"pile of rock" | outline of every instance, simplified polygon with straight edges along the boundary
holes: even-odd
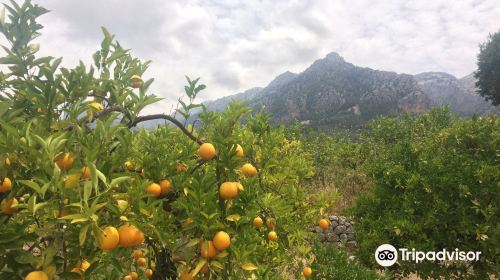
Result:
[[[325,243],[329,243],[333,244],[337,246],[346,246],[349,250],[356,249],[357,245],[354,227],[354,222],[353,220],[343,216],[330,216],[328,217],[330,224],[327,230],[323,230],[317,225],[314,230],[318,235],[321,242]]]

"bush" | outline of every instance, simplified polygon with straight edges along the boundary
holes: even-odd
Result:
[[[429,112],[417,117],[389,118],[381,118],[370,124],[370,133],[365,135],[367,160],[367,169],[374,181],[374,186],[369,192],[359,198],[354,209],[355,216],[359,218],[357,228],[360,247],[358,254],[363,263],[376,267],[373,254],[378,246],[385,243],[391,244],[398,248],[414,248],[421,251],[453,250],[457,248],[463,251],[482,251],[480,261],[472,263],[457,262],[449,263],[427,262],[416,264],[412,262],[400,262],[398,267],[392,267],[400,273],[418,272],[423,277],[453,276],[463,278],[487,279],[487,273],[498,273],[498,232],[500,172],[500,119],[496,117],[475,117],[471,119],[459,119],[452,117],[446,109]]]
[[[99,49],[93,56],[93,65],[87,66],[81,63],[73,69],[60,67],[61,59],[37,56],[38,45],[33,43],[42,27],[36,19],[48,11],[27,1],[21,6],[12,1],[7,7],[9,20],[0,22],[0,30],[10,45],[0,63],[8,65],[0,75],[0,202],[0,279],[23,279],[30,272],[47,274],[49,279],[118,279],[137,274],[140,279],[188,279],[207,277],[214,279],[281,279],[285,270],[297,272],[302,269],[290,260],[313,259],[314,255],[307,241],[311,237],[303,222],[316,220],[318,212],[310,202],[314,197],[300,185],[302,180],[312,175],[313,170],[309,154],[298,139],[285,137],[284,128],[269,126],[269,116],[259,114],[248,116],[249,110],[233,102],[224,113],[205,112],[201,115],[202,127],[195,130],[169,115],[141,116],[144,108],[160,99],[147,91],[154,79],[142,80],[149,65],[134,57],[103,27],[104,38]],[[204,87],[199,81],[188,78],[184,96],[177,111],[187,119],[190,110],[201,106],[192,102]],[[135,128],[143,121],[163,118],[173,124],[150,131]],[[259,216],[265,225],[255,227],[252,221]],[[275,231],[279,239],[268,238],[270,231]],[[241,124],[242,117],[247,117],[246,125]]]
[[[332,135],[321,133],[310,132],[302,139],[307,150],[312,154],[312,158],[316,172],[313,178],[307,181],[309,185],[314,186],[316,190],[320,190],[331,195],[336,194],[338,197],[333,205],[326,206],[334,212],[341,212],[346,208],[351,207],[359,194],[369,189],[371,185],[371,180],[366,174],[363,169],[364,159],[362,152],[362,145],[338,134]]]
[[[344,252],[332,245],[324,246],[319,243],[315,245],[315,250],[316,261],[312,266],[314,276],[310,279],[335,280],[355,279],[358,280],[366,280],[387,279],[379,275],[375,272],[364,267],[355,261],[350,259],[348,255]]]

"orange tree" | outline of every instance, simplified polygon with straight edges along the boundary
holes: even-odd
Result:
[[[310,201],[323,202],[309,198],[307,190],[299,187],[301,180],[312,174],[310,158],[299,140],[286,138],[284,129],[269,126],[268,116],[261,114],[251,116],[248,109],[235,103],[222,113],[204,111],[201,115],[202,124],[199,128],[187,127],[170,114],[139,115],[144,108],[160,99],[147,92],[153,80],[141,79],[149,64],[132,57],[103,27],[104,37],[100,50],[94,53],[92,67],[81,63],[73,69],[61,67],[61,58],[36,56],[39,46],[33,42],[42,27],[37,21],[38,17],[48,11],[27,1],[22,6],[13,2],[6,6],[8,19],[0,18],[0,30],[9,44],[0,63],[6,66],[0,74],[0,202],[0,279],[165,279],[206,277],[210,279],[281,279],[299,275],[315,258],[307,244],[308,230],[303,224],[319,215]],[[206,87],[189,78],[185,90],[188,101],[179,100],[178,113],[188,119],[190,110],[198,106],[193,103],[198,93]],[[172,123],[151,131],[135,128],[143,121],[162,119]],[[244,126],[239,120],[246,117]]]

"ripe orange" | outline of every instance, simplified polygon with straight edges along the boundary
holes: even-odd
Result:
[[[182,173],[187,171],[188,169],[188,168],[187,164],[183,163],[178,163],[176,166],[176,172],[178,173]]]
[[[58,160],[56,161],[56,165],[62,170],[69,170],[72,166],[74,159],[69,153],[65,153],[64,155],[60,156]]]
[[[304,268],[302,273],[304,277],[308,278],[312,276],[312,269],[310,267],[306,267]]]
[[[17,212],[18,211],[17,208],[14,208],[12,207],[18,205],[18,203],[17,199],[13,197],[14,198],[8,199],[4,199],[0,204],[0,206],[1,212],[7,215],[11,215]]]
[[[319,222],[319,225],[321,229],[326,230],[328,229],[329,225],[329,221],[325,219],[321,219]]]
[[[84,271],[85,271],[89,268],[91,264],[86,260],[85,260],[80,264],[80,268]]]
[[[91,179],[91,175],[90,168],[86,167],[83,167],[81,171],[81,177],[83,180],[87,180]]]
[[[144,240],[144,234],[138,229],[135,226],[126,224],[126,225],[121,226],[118,230],[119,236],[119,245],[126,248],[137,246],[141,244]]]
[[[227,199],[231,199],[237,197],[238,193],[238,188],[237,184],[234,183],[236,182],[226,182],[222,183],[219,189],[219,193],[220,197],[227,200]]]
[[[144,242],[145,238],[144,233],[141,231],[139,229],[135,236],[134,243],[135,241],[136,246],[140,245]]]
[[[70,271],[76,273],[80,275],[81,275],[90,267],[90,263],[87,261],[82,262],[84,263],[77,263],[75,267]],[[79,279],[83,279],[81,276]]]
[[[257,174],[257,170],[252,164],[248,163],[247,163],[242,166],[241,170],[244,176],[245,175],[247,177],[251,177],[256,175]]]
[[[77,186],[78,186],[80,179],[80,175],[79,173],[75,173],[67,176],[65,181],[64,184],[65,188],[73,188]]]
[[[30,272],[25,278],[25,280],[48,280],[48,276],[45,272],[41,271],[32,271],[34,272]]]
[[[137,272],[134,271],[129,274],[131,276],[132,280],[137,280],[139,276],[138,276]]]
[[[255,219],[254,217],[253,223],[255,227],[259,228],[263,225],[263,221],[261,217],[256,217]]]
[[[146,269],[144,273],[147,278],[151,278],[153,274],[153,271],[150,269]]]
[[[214,158],[216,154],[216,151],[214,146],[210,143],[203,143],[200,147],[198,151],[199,156],[203,159],[203,160],[208,161]]]
[[[242,147],[238,144],[237,143],[236,150],[236,156],[241,157],[245,156],[244,155],[244,151]]]
[[[142,257],[143,256],[143,252],[140,250],[135,250],[133,254],[134,259],[136,259],[136,260]]]
[[[12,186],[12,183],[10,179],[6,177],[3,181],[1,185],[0,186],[0,192],[4,193],[10,190],[11,190]]]
[[[276,232],[274,231],[270,231],[268,234],[268,239],[272,241],[276,241],[278,240],[278,236]]]
[[[170,189],[171,185],[170,181],[166,179],[164,179],[160,181],[161,193],[164,194],[162,193],[167,193]]]
[[[119,238],[120,238],[118,230],[114,227],[110,226],[107,227],[103,229],[103,234],[100,241],[99,247],[103,250],[111,250],[115,248],[116,248],[119,243]]]
[[[217,253],[212,241],[201,241],[199,246],[200,254],[203,258],[208,259],[213,258],[216,256],[216,252]]]
[[[152,183],[148,185],[146,189],[146,193],[147,193],[155,197],[158,197],[161,193],[161,186],[155,183]]]
[[[231,243],[231,240],[229,234],[223,231],[220,231],[216,233],[213,239],[213,244],[216,249],[221,251],[226,249],[230,247]]]
[[[137,259],[137,262],[138,266],[142,267],[146,267],[147,263],[147,262],[146,258],[140,257],[142,258]]]
[[[104,109],[103,105],[97,102],[92,102],[88,105],[98,111],[100,111]]]
[[[132,280],[132,277],[129,275],[128,275],[124,277],[123,280]]]

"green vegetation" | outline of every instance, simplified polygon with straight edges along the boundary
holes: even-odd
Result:
[[[320,244],[316,244],[315,249],[316,261],[312,266],[313,271],[315,272],[313,277],[310,279],[339,280],[351,279],[364,280],[377,280],[388,279],[388,275],[382,276],[358,263],[355,259],[350,258],[345,252],[332,245],[324,246]]]
[[[460,119],[452,117],[447,110],[435,110],[417,117],[391,118],[381,118],[372,123],[366,136],[367,144],[366,170],[373,179],[373,188],[359,198],[353,212],[356,217],[362,217],[358,225],[360,247],[359,256],[367,264],[374,264],[372,253],[379,244],[389,243],[398,248],[413,248],[424,251],[459,248],[464,251],[482,251],[481,260],[470,264],[465,263],[443,264],[427,262],[419,264],[404,262],[397,268],[398,272],[418,271],[422,276],[454,275],[463,278],[473,275],[484,280],[487,272],[494,273],[498,265],[498,232],[500,173],[500,120],[496,117],[476,117],[469,119]]]
[[[60,67],[61,59],[37,56],[38,45],[33,43],[42,27],[36,21],[46,10],[27,1],[21,6],[13,2],[7,8],[8,20],[0,19],[0,30],[9,44],[0,60],[7,68],[0,75],[0,279],[50,280],[55,279],[299,279],[301,274],[314,279],[380,279],[373,256],[376,247],[384,243],[421,250],[453,249],[483,251],[479,262],[471,263],[400,263],[382,272],[385,277],[400,276],[415,272],[425,278],[438,276],[483,279],[498,272],[498,232],[500,173],[500,119],[496,117],[457,118],[443,108],[417,116],[383,117],[371,122],[357,134],[352,132],[343,136],[303,132],[301,126],[273,127],[267,114],[250,114],[250,110],[237,103],[231,103],[225,112],[204,111],[200,114],[201,126],[195,129],[167,115],[141,116],[143,109],[160,99],[147,91],[153,81],[141,79],[148,66],[122,47],[106,29],[100,48],[93,56],[93,66],[80,64],[73,69]],[[354,215],[359,247],[353,260],[340,249],[318,245],[310,229],[331,212]],[[191,109],[204,106],[193,102],[206,86],[188,78],[185,92],[188,102],[181,101],[178,113],[188,119]],[[133,129],[142,122],[159,118],[173,123],[153,130]]]
[[[490,35],[487,41],[480,46],[480,52],[478,56],[478,70],[474,73],[477,80],[478,93],[487,99],[492,101],[493,105],[500,105],[500,30],[494,34]]]
[[[345,140],[334,140],[324,135],[309,136],[306,145],[316,152],[314,158],[320,163],[316,166],[321,168],[311,183],[320,186],[326,181],[327,187],[340,193],[339,203],[334,206],[341,212],[345,203],[350,209],[342,211],[353,215],[358,221],[356,228],[358,235],[359,248],[357,255],[362,263],[374,268],[379,268],[372,255],[380,244],[389,243],[398,248],[413,248],[424,251],[459,248],[464,251],[482,251],[480,261],[472,263],[460,262],[449,264],[429,262],[420,263],[402,262],[391,268],[396,274],[405,275],[411,272],[418,272],[421,277],[453,276],[462,278],[486,279],[488,273],[495,273],[498,266],[498,231],[500,175],[500,120],[496,117],[459,118],[450,114],[447,109],[438,109],[418,116],[382,117],[371,122],[355,141]]]

